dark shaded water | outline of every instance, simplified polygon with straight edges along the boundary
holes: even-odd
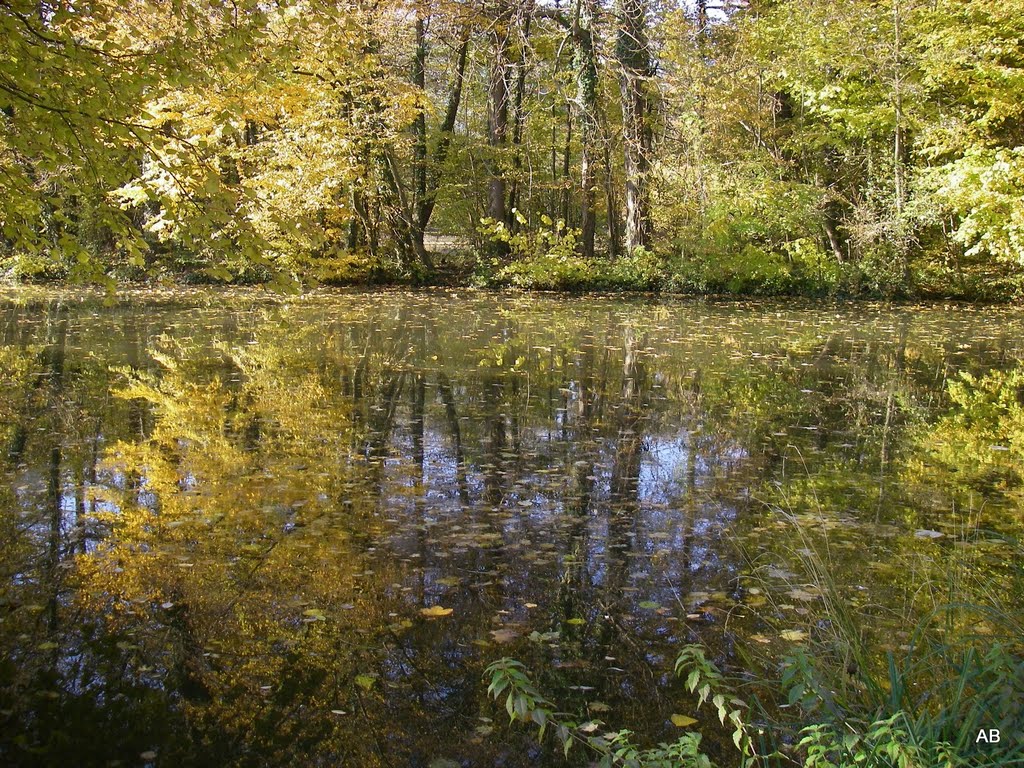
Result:
[[[986,380],[1015,370],[1024,352],[1024,315],[1011,310],[818,305],[668,303],[506,296],[461,292],[324,294],[295,299],[200,291],[123,295],[113,304],[82,293],[10,292],[0,307],[1,568],[0,761],[10,764],[449,766],[559,764],[487,699],[481,670],[501,655],[519,657],[564,710],[636,730],[642,742],[675,738],[670,714],[694,710],[671,670],[682,644],[702,641],[730,671],[765,669],[794,646],[828,636],[823,572],[879,652],[906,644],[908,627],[945,598],[952,573],[962,596],[1013,603],[1024,591],[1007,542],[1022,529],[1018,473],[1024,445],[980,425],[971,414]]]

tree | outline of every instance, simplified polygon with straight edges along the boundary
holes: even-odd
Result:
[[[631,254],[637,247],[649,247],[652,237],[649,183],[648,177],[651,159],[652,129],[650,122],[650,97],[648,86],[652,66],[648,40],[648,0],[618,0],[618,28],[616,46],[622,97],[623,139],[625,162],[626,248]]]
[[[931,4],[915,18],[921,77],[933,110],[922,130],[922,154],[929,162],[917,170],[922,191],[922,213],[933,222],[944,216],[952,226],[945,229],[956,243],[974,257],[989,254],[1004,262],[1024,264],[1024,42],[1024,20],[1013,4],[1001,4],[987,0],[945,1]]]
[[[573,11],[571,31],[574,45],[574,66],[577,83],[576,105],[581,132],[580,186],[582,219],[581,224],[581,253],[584,258],[593,258],[596,226],[595,195],[596,174],[600,144],[597,97],[598,82],[597,43],[595,39],[599,6],[596,0],[576,0]]]
[[[14,0],[0,4],[0,35],[4,52],[0,59],[0,191],[5,245],[24,259],[39,258],[51,265],[95,276],[103,269],[91,259],[98,247],[115,247],[131,263],[142,264],[144,244],[133,221],[107,193],[131,178],[144,154],[159,158],[168,137],[154,128],[144,108],[185,82],[206,84],[217,67],[233,60],[253,41],[263,17],[256,2],[213,11],[200,1],[166,5],[139,3],[127,13],[123,4],[100,1],[50,5]],[[203,194],[205,178],[171,178],[180,197],[202,203],[207,218],[230,217],[214,195]]]

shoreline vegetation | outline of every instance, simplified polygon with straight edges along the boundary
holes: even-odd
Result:
[[[12,279],[107,283],[155,280],[282,285],[447,284],[568,291],[619,290],[704,294],[1015,300],[1024,292],[1024,20],[1015,7],[992,0],[696,0],[665,5],[643,0],[429,0],[372,4],[220,2],[53,4],[13,0],[0,6],[0,274]]]
[[[638,267],[634,261],[613,261],[597,257],[587,261],[573,257],[555,260],[542,259],[510,263],[490,274],[470,260],[410,274],[384,268],[368,268],[354,276],[285,276],[268,273],[231,280],[211,278],[207,273],[186,273],[148,272],[141,270],[118,271],[84,279],[69,272],[29,275],[8,273],[0,277],[0,288],[11,290],[29,289],[96,288],[110,293],[165,289],[216,288],[247,290],[265,289],[282,295],[313,294],[321,290],[367,291],[456,289],[543,295],[667,298],[718,301],[765,299],[798,301],[883,302],[901,305],[951,303],[959,305],[1010,306],[1019,302],[1024,273],[1006,272],[998,280],[977,280],[969,286],[918,286],[895,292],[870,289],[857,274],[846,284],[821,284],[794,278],[781,283],[695,279],[654,261]]]
[[[431,280],[358,283],[321,283],[308,285],[269,283],[180,282],[146,279],[92,283],[46,280],[0,280],[0,296],[18,302],[35,299],[48,303],[73,298],[85,299],[107,297],[113,300],[135,300],[152,303],[198,300],[205,304],[219,296],[230,302],[231,298],[288,302],[297,299],[308,300],[339,295],[367,295],[401,293],[428,295],[437,292],[457,292],[461,295],[491,295],[523,298],[580,300],[590,298],[625,301],[724,304],[749,302],[796,309],[834,306],[912,308],[943,307],[968,309],[1016,310],[1017,299],[1006,296],[984,298],[940,295],[889,296],[866,294],[801,294],[709,292],[704,293],[622,287],[539,288]]]

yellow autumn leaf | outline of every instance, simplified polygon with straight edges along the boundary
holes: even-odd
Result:
[[[419,611],[421,615],[428,618],[433,618],[444,617],[452,614],[453,610],[452,608],[445,608],[439,605],[435,605],[428,608],[424,608]]]
[[[681,714],[673,714],[671,717],[671,722],[678,727],[687,727],[698,722],[697,719]]]

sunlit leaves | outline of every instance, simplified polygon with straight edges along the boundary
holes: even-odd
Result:
[[[0,128],[0,190],[3,201],[4,236],[15,249],[16,258],[43,251],[42,263],[83,273],[100,242],[113,239],[135,260],[142,243],[132,221],[106,195],[130,179],[147,156],[154,163],[170,134],[156,131],[143,106],[187,79],[192,83],[209,82],[207,75],[252,40],[246,23],[210,9],[204,2],[171,4],[90,2],[41,17],[35,3],[5,3],[0,12],[4,56],[0,56],[0,104],[5,116]],[[245,3],[234,6],[246,19],[260,16],[255,4]],[[81,249],[69,253],[60,236],[66,232]],[[174,181],[178,195],[193,194],[184,178]],[[173,168],[164,164],[164,173],[173,174]]]

